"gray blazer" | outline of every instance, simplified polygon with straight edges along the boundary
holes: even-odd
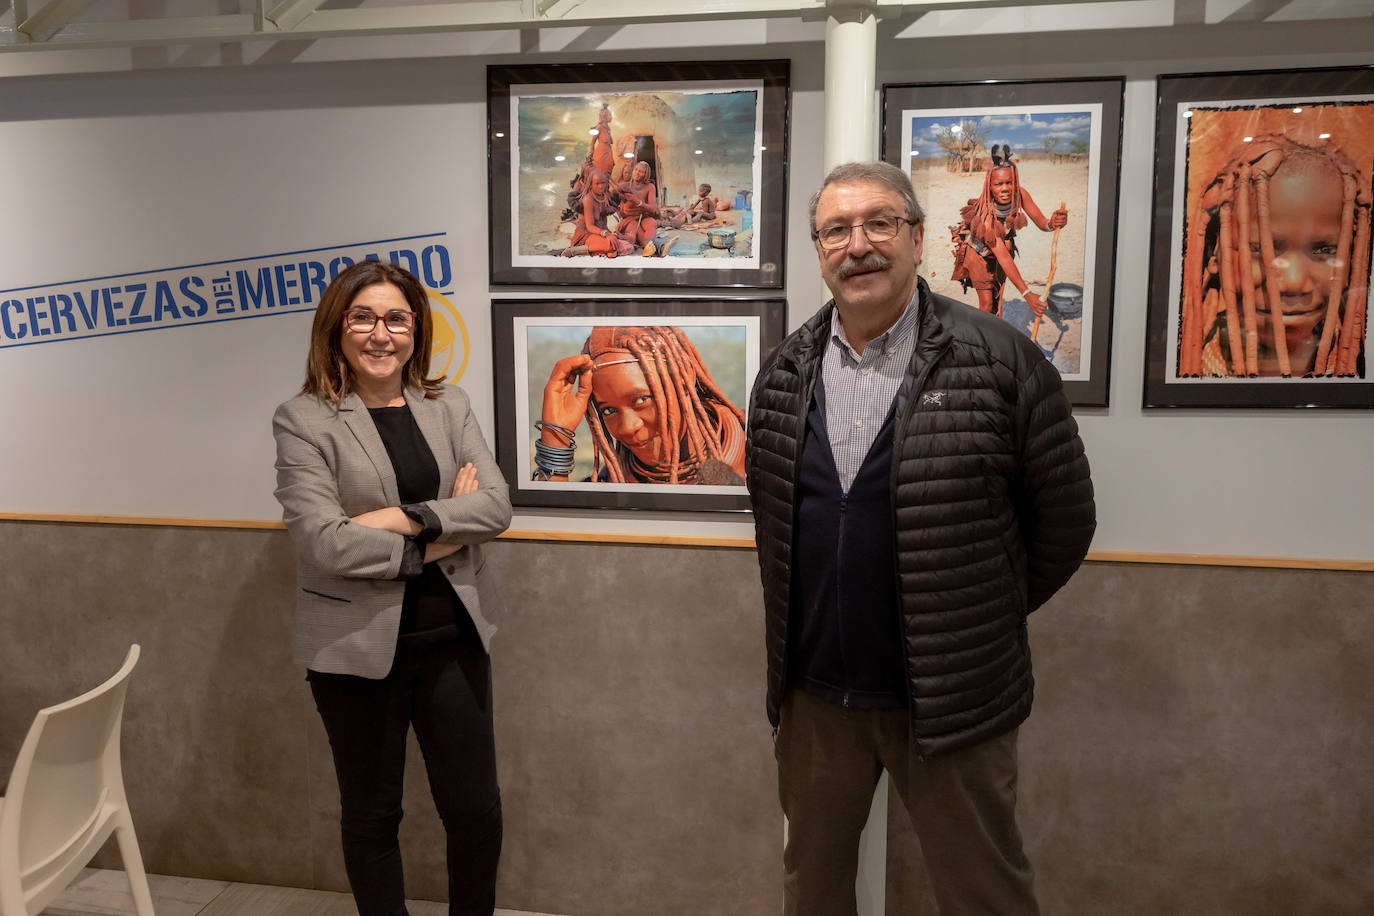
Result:
[[[272,422],[277,451],[275,496],[283,508],[283,520],[298,554],[298,584],[294,646],[295,661],[317,671],[383,678],[391,668],[397,641],[405,582],[398,579],[405,538],[398,534],[349,522],[360,513],[401,504],[391,461],[369,413],[355,393],[347,395],[337,407],[312,395],[298,395],[277,408]],[[404,397],[439,467],[440,493],[450,493],[458,470],[469,461],[477,468],[478,489],[473,493],[426,502],[442,523],[439,543],[465,545],[438,563],[466,608],[487,650],[504,606],[491,574],[485,570],[480,545],[506,529],[511,521],[511,506],[507,485],[483,438],[464,391],[445,386],[439,398],[425,399],[422,392],[407,388]]]

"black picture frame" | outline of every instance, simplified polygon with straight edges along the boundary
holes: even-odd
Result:
[[[921,273],[935,292],[978,306],[978,292],[951,278],[956,264],[956,228],[961,222],[960,208],[982,193],[992,147],[1011,142],[1024,190],[1034,193],[1045,216],[1051,215],[1057,201],[1070,203],[1062,250],[1058,233],[1041,233],[1030,223],[1018,233],[1016,263],[1036,266],[1022,270],[1031,288],[1050,303],[1040,324],[1011,281],[1005,282],[1003,316],[1034,339],[1060,371],[1068,397],[1075,406],[1104,407],[1108,405],[1124,77],[1084,79],[891,84],[882,87],[882,147],[884,159],[908,172],[927,216]],[[971,121],[977,129],[961,148],[941,146],[936,133]]]
[[[492,304],[492,323],[497,459],[510,486],[512,502],[516,507],[709,511],[747,511],[750,505],[742,479],[714,485],[623,483],[591,479],[590,444],[593,440],[585,416],[573,427],[578,447],[576,468],[566,481],[535,480],[533,442],[540,434],[534,424],[541,417],[544,388],[558,359],[580,353],[594,326],[681,327],[696,348],[714,384],[741,413],[747,409],[747,394],[764,356],[782,341],[787,303],[781,298],[583,298],[579,299],[495,299]]]
[[[1284,316],[1283,350],[1289,359],[1290,378],[1279,375],[1278,350],[1266,309],[1271,307],[1258,228],[1259,189],[1238,195],[1239,165],[1260,156],[1266,167],[1291,155],[1295,161],[1325,158],[1336,168],[1336,155],[1352,160],[1354,189],[1367,200],[1374,182],[1374,67],[1333,68],[1161,75],[1157,81],[1156,160],[1143,406],[1147,407],[1256,408],[1374,408],[1374,381],[1367,370],[1368,330],[1361,316],[1359,332],[1351,335],[1356,376],[1303,377],[1303,366],[1317,368],[1326,316],[1317,319],[1309,305],[1320,294],[1299,291],[1287,276],[1314,276],[1316,243],[1300,244],[1301,257],[1289,259],[1277,250],[1275,282]],[[1351,255],[1346,259],[1326,257],[1316,273],[1330,277],[1331,264],[1345,259],[1349,275],[1338,296],[1337,313],[1343,326],[1363,281],[1363,308],[1367,308],[1369,273],[1368,203],[1352,207]],[[1242,203],[1247,213],[1245,236],[1259,252],[1249,280],[1240,270],[1220,268],[1227,252],[1240,243]],[[1278,165],[1263,197],[1275,200],[1271,235],[1284,246],[1282,166]],[[1304,219],[1339,223],[1310,185],[1288,196],[1304,200]],[[1360,270],[1356,227],[1364,212],[1364,270]],[[1255,343],[1250,355],[1245,354],[1250,331],[1246,298],[1252,301]],[[1221,244],[1222,222],[1236,242]],[[1223,197],[1232,217],[1223,220]],[[1223,288],[1222,275],[1230,276],[1229,292]]]
[[[495,285],[782,288],[784,269],[790,61],[784,60],[493,66],[487,69],[489,166],[490,282]],[[702,225],[673,228],[660,219],[654,257],[645,257],[638,247],[630,255],[561,257],[559,252],[580,250],[568,245],[575,222],[561,219],[582,199],[570,189],[593,145],[590,136],[600,127],[598,105],[611,109],[611,139],[636,136],[633,146],[606,153],[614,169],[625,159],[650,161],[660,208],[688,205],[698,197],[698,184],[712,184],[711,196],[731,206]]]

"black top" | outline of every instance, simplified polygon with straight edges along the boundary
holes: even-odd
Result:
[[[407,405],[396,407],[369,408],[369,412],[390,458],[402,505],[420,503],[438,497],[439,471],[432,452]],[[459,621],[467,616],[456,593],[435,562],[424,564],[418,576],[408,579],[404,592],[399,637],[399,644],[415,644],[456,637]],[[422,555],[425,547],[420,543],[417,547]]]

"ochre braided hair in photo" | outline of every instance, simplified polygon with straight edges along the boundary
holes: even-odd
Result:
[[[729,400],[714,380],[695,345],[681,328],[672,326],[595,327],[583,349],[593,359],[593,370],[634,362],[643,374],[657,407],[660,441],[668,446],[655,465],[647,465],[609,433],[594,394],[588,403],[585,417],[593,435],[594,453],[591,479],[622,483],[740,483],[730,469],[740,463],[744,446],[744,412]]]

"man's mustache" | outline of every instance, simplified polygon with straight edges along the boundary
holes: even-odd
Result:
[[[890,269],[892,261],[875,252],[871,252],[859,260],[849,257],[836,268],[836,276],[840,279],[845,279],[857,273],[884,270]]]

